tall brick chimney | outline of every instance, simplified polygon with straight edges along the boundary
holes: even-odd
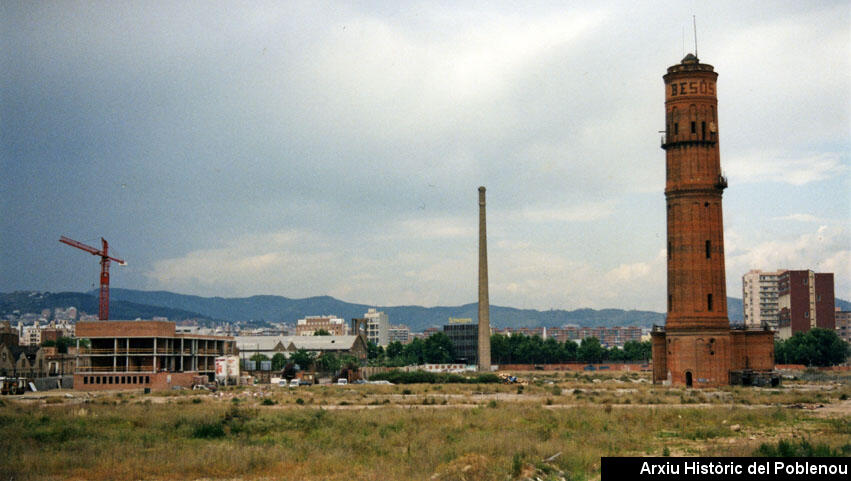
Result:
[[[486,224],[485,186],[478,187],[479,195],[479,256],[478,301],[478,372],[490,372],[491,363],[489,312],[488,278],[487,255]]]
[[[680,64],[669,67],[664,79],[666,87],[666,135],[662,145],[666,155],[666,182],[668,257],[668,315],[666,325],[668,330],[680,328],[703,328],[728,329],[722,215],[722,192],[728,185],[721,171],[719,154],[716,85],[717,74],[711,65],[701,64],[694,55],[688,54]]]
[[[653,382],[691,387],[716,387],[730,384],[778,386],[781,377],[774,370],[773,331],[757,329],[731,329],[727,310],[722,211],[722,195],[727,183],[720,166],[716,86],[717,74],[711,65],[700,63],[696,55],[688,54],[681,62],[668,68],[664,77],[666,130],[661,143],[666,155],[667,265],[667,320],[664,328],[655,326],[652,334]]]
[[[666,154],[667,266],[667,316],[664,332],[653,332],[654,381],[667,381],[675,385],[696,386],[717,386],[730,384],[732,350],[729,319],[727,314],[722,212],[722,192],[728,186],[720,167],[716,87],[717,74],[711,65],[700,63],[696,55],[688,54],[681,62],[668,68],[664,76],[666,128],[662,146]]]

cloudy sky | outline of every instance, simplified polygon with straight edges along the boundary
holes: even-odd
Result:
[[[476,301],[478,185],[487,186],[491,303],[526,308],[665,308],[664,152],[659,147],[664,118],[662,74],[693,48],[692,15],[697,15],[699,58],[719,71],[719,126],[722,166],[730,182],[724,200],[728,295],[741,298],[741,275],[749,269],[807,268],[836,274],[836,296],[851,300],[851,6],[846,2],[754,2],[724,2],[268,2],[2,2],[0,9],[0,290],[89,290],[98,284],[98,259],[57,242],[61,234],[97,246],[102,235],[129,265],[112,269],[112,286],[227,297],[267,294],[302,297],[328,294],[347,301],[379,305],[451,305]]]

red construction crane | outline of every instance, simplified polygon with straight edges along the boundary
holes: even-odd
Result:
[[[123,265],[125,261],[108,255],[108,243],[105,239],[101,238],[102,244],[102,251],[95,248],[63,236],[58,241],[101,257],[100,295],[99,298],[99,320],[109,320],[109,269],[110,261],[115,261]]]

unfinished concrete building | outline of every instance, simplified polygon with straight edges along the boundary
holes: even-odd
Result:
[[[82,338],[90,340],[90,346],[82,348],[78,345],[78,354],[74,385],[75,389],[88,390],[135,389],[139,388],[166,389],[176,386],[191,387],[194,380],[201,375],[211,381],[215,373],[215,357],[236,354],[235,344],[232,337],[175,333],[175,323],[166,321],[91,321],[77,323],[76,332],[78,339]]]

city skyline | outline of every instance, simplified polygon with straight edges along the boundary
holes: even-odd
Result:
[[[697,16],[698,56],[720,73],[718,84],[721,166],[730,183],[724,198],[727,295],[741,298],[741,276],[749,270],[809,269],[835,273],[837,298],[851,299],[851,211],[848,128],[851,123],[849,6],[842,2],[802,6],[790,1],[771,5],[602,2],[590,5],[441,4],[345,5],[211,4],[162,5],[3,4],[2,103],[0,290],[88,291],[98,284],[98,259],[59,244],[61,234],[91,244],[102,235],[128,267],[112,266],[111,286],[230,298],[269,293],[297,299],[322,295],[370,305],[460,305],[476,300],[476,187],[488,187],[489,293],[492,304],[535,309],[610,308],[665,311],[664,151],[658,147],[664,122],[661,74],[693,49],[692,14]]]

